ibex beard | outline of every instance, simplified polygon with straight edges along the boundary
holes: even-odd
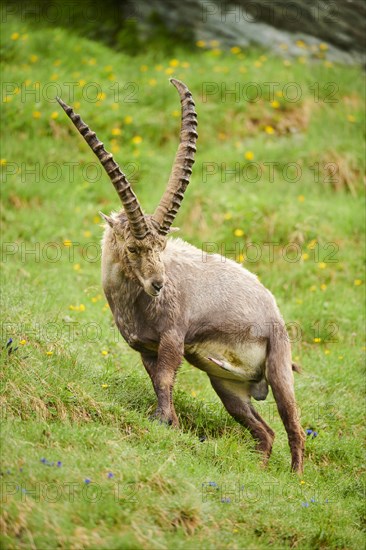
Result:
[[[130,184],[113,158],[96,136],[74,111],[60,99],[58,101],[101,162],[112,182],[122,202],[123,210],[110,216],[101,214],[106,223],[102,246],[102,276],[103,288],[119,331],[130,346],[141,354],[142,361],[151,379],[158,401],[155,417],[165,423],[178,427],[178,419],[174,407],[172,396],[176,373],[184,358],[191,364],[207,373],[211,383],[230,415],[251,432],[266,464],[271,453],[275,433],[261,417],[253,406],[251,399],[262,400],[266,398],[270,386],[287,433],[292,458],[291,469],[299,473],[303,472],[304,434],[297,417],[290,344],[284,323],[273,296],[254,275],[235,262],[214,254],[203,257],[202,251],[179,239],[169,238],[172,226],[191,176],[197,137],[197,118],[193,97],[184,83],[171,79],[180,96],[182,108],[180,142],[167,187],[153,215],[144,214]]]

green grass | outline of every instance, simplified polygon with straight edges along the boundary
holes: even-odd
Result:
[[[361,548],[364,543],[362,531],[364,454],[362,449],[363,325],[364,274],[363,270],[362,125],[363,83],[360,69],[319,63],[307,66],[296,59],[289,65],[265,52],[251,51],[238,55],[189,48],[173,53],[180,65],[167,72],[171,61],[157,52],[131,58],[60,28],[37,29],[15,19],[8,21],[2,32],[3,75],[10,99],[3,103],[2,184],[3,275],[2,280],[2,344],[13,338],[14,353],[2,352],[1,391],[2,435],[2,547],[7,548],[303,548]],[[99,245],[102,232],[97,212],[119,208],[118,199],[106,175],[92,182],[93,155],[52,98],[58,91],[48,83],[57,83],[65,101],[72,103],[129,173],[145,211],[152,213],[164,189],[177,145],[179,123],[177,94],[167,81],[170,75],[186,81],[195,97],[199,119],[199,142],[194,174],[177,220],[182,237],[199,247],[210,241],[231,251],[238,242],[238,257],[275,295],[295,342],[293,356],[303,367],[303,375],[296,375],[296,390],[302,427],[317,430],[318,436],[307,440],[304,477],[300,479],[289,472],[290,456],[285,432],[271,396],[257,408],[277,433],[268,470],[261,470],[251,437],[226,414],[203,373],[184,363],[175,387],[175,401],[182,428],[174,431],[147,420],[155,405],[154,391],[138,357],[118,336],[101,291]],[[262,88],[263,98],[253,103],[220,94],[235,87],[237,81],[242,93],[244,84],[251,81]],[[277,94],[270,103],[265,82],[278,82],[277,92],[293,81],[301,89],[301,99],[293,104]],[[91,82],[98,83],[103,94],[98,102],[88,101],[84,89]],[[283,251],[288,243],[295,243],[299,261],[285,261]],[[203,99],[206,82],[216,82],[220,92]],[[330,90],[328,83],[337,85],[336,104],[323,101]],[[263,171],[257,182],[244,155],[252,152],[252,169]],[[66,82],[80,82],[73,98],[69,97]],[[262,256],[256,262],[250,243],[261,244]],[[30,92],[39,81],[40,98]],[[277,243],[270,258],[268,242]],[[228,173],[235,169],[238,162],[242,174]],[[302,170],[296,182],[293,168]]]

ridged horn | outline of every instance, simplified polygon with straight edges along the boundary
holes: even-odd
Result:
[[[136,239],[143,239],[149,232],[145,218],[140,206],[137,198],[133,191],[129,182],[117,163],[113,160],[113,155],[105,150],[103,143],[98,139],[95,132],[91,131],[89,127],[85,124],[79,115],[75,113],[71,107],[67,105],[64,101],[57,97],[56,99],[95,154],[98,158],[112,182],[119,196],[124,208],[129,224],[131,232]]]
[[[169,180],[167,187],[153,216],[160,226],[159,232],[165,235],[167,234],[175,218],[184,196],[184,193],[188,185],[194,162],[194,155],[196,151],[196,141],[198,136],[196,131],[197,123],[197,115],[195,109],[195,105],[191,93],[185,84],[178,80],[172,78],[170,81],[177,89],[180,96],[182,109],[180,138],[180,142],[173,165]]]

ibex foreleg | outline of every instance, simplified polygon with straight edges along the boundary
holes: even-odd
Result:
[[[161,339],[157,357],[142,354],[142,361],[152,381],[153,385],[158,401],[157,408],[153,417],[164,423],[178,427],[179,423],[174,407],[172,396],[175,379],[177,371],[183,359],[183,343],[180,347],[175,340],[174,346],[170,336],[166,336]]]

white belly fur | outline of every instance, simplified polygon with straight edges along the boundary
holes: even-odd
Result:
[[[266,356],[266,343],[242,343],[233,348],[229,348],[220,343],[207,341],[197,344],[185,346],[185,351],[199,358],[199,363],[197,366],[209,374],[217,377],[235,380],[249,381],[260,380],[264,374],[264,368]],[[208,357],[218,360],[224,364],[224,368],[209,360]]]

